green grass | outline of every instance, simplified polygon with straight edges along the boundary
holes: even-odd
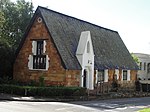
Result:
[[[138,111],[141,112],[150,112],[150,108],[145,108],[145,109]]]

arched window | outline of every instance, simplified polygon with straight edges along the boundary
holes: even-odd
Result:
[[[87,47],[87,53],[90,53],[90,44],[88,40]]]

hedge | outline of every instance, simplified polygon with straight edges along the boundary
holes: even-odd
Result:
[[[142,91],[145,92],[150,92],[150,84],[142,84]]]
[[[61,96],[65,97],[66,95],[66,97],[73,96],[85,96],[86,94],[86,90],[85,88],[77,87],[41,87],[25,86],[10,85],[6,84],[1,84],[0,87],[0,91],[1,93],[14,94],[24,96],[42,96],[46,97],[57,96]]]

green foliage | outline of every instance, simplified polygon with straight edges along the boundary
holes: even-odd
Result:
[[[0,43],[0,60],[1,58],[0,65],[0,77],[2,77],[11,76],[12,72],[13,58],[14,60],[13,56],[14,58],[14,53],[12,49],[8,44],[6,40],[1,40]]]
[[[4,14],[0,9],[0,32],[3,26],[4,21],[5,22]]]
[[[39,78],[39,85],[41,86],[45,86],[44,80],[44,76],[42,74]]]
[[[0,65],[0,77],[7,76],[11,76],[12,74],[13,67],[13,63],[15,58],[15,51],[19,44],[22,37],[25,32],[27,25],[28,25],[31,18],[33,14],[33,8],[32,3],[28,2],[25,2],[25,0],[19,0],[15,3],[10,1],[11,0],[1,0],[0,3],[0,60],[1,58]]]
[[[86,94],[86,90],[85,88],[77,87],[41,87],[25,86],[10,85],[6,84],[1,84],[0,87],[0,92],[11,94],[21,95],[24,96],[24,95],[29,96],[38,96],[51,97],[55,96],[54,97],[56,96],[57,97],[64,97],[79,96],[85,96]]]
[[[131,55],[134,61],[138,64],[140,63],[139,58],[132,53],[131,54]]]
[[[25,0],[18,0],[17,3],[9,2],[4,3],[3,8],[1,9],[4,15],[5,21],[3,25],[2,32],[1,36],[4,38],[7,38],[8,41],[11,46],[12,48],[13,46],[15,50],[18,45],[22,37],[29,22],[33,14],[33,8],[32,3],[28,2],[25,2]]]
[[[146,108],[139,111],[140,112],[150,112],[150,108]]]

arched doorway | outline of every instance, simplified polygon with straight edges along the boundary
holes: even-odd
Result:
[[[86,89],[87,85],[86,82],[87,84],[87,72],[88,71],[84,70],[83,77],[83,87],[85,87]]]

